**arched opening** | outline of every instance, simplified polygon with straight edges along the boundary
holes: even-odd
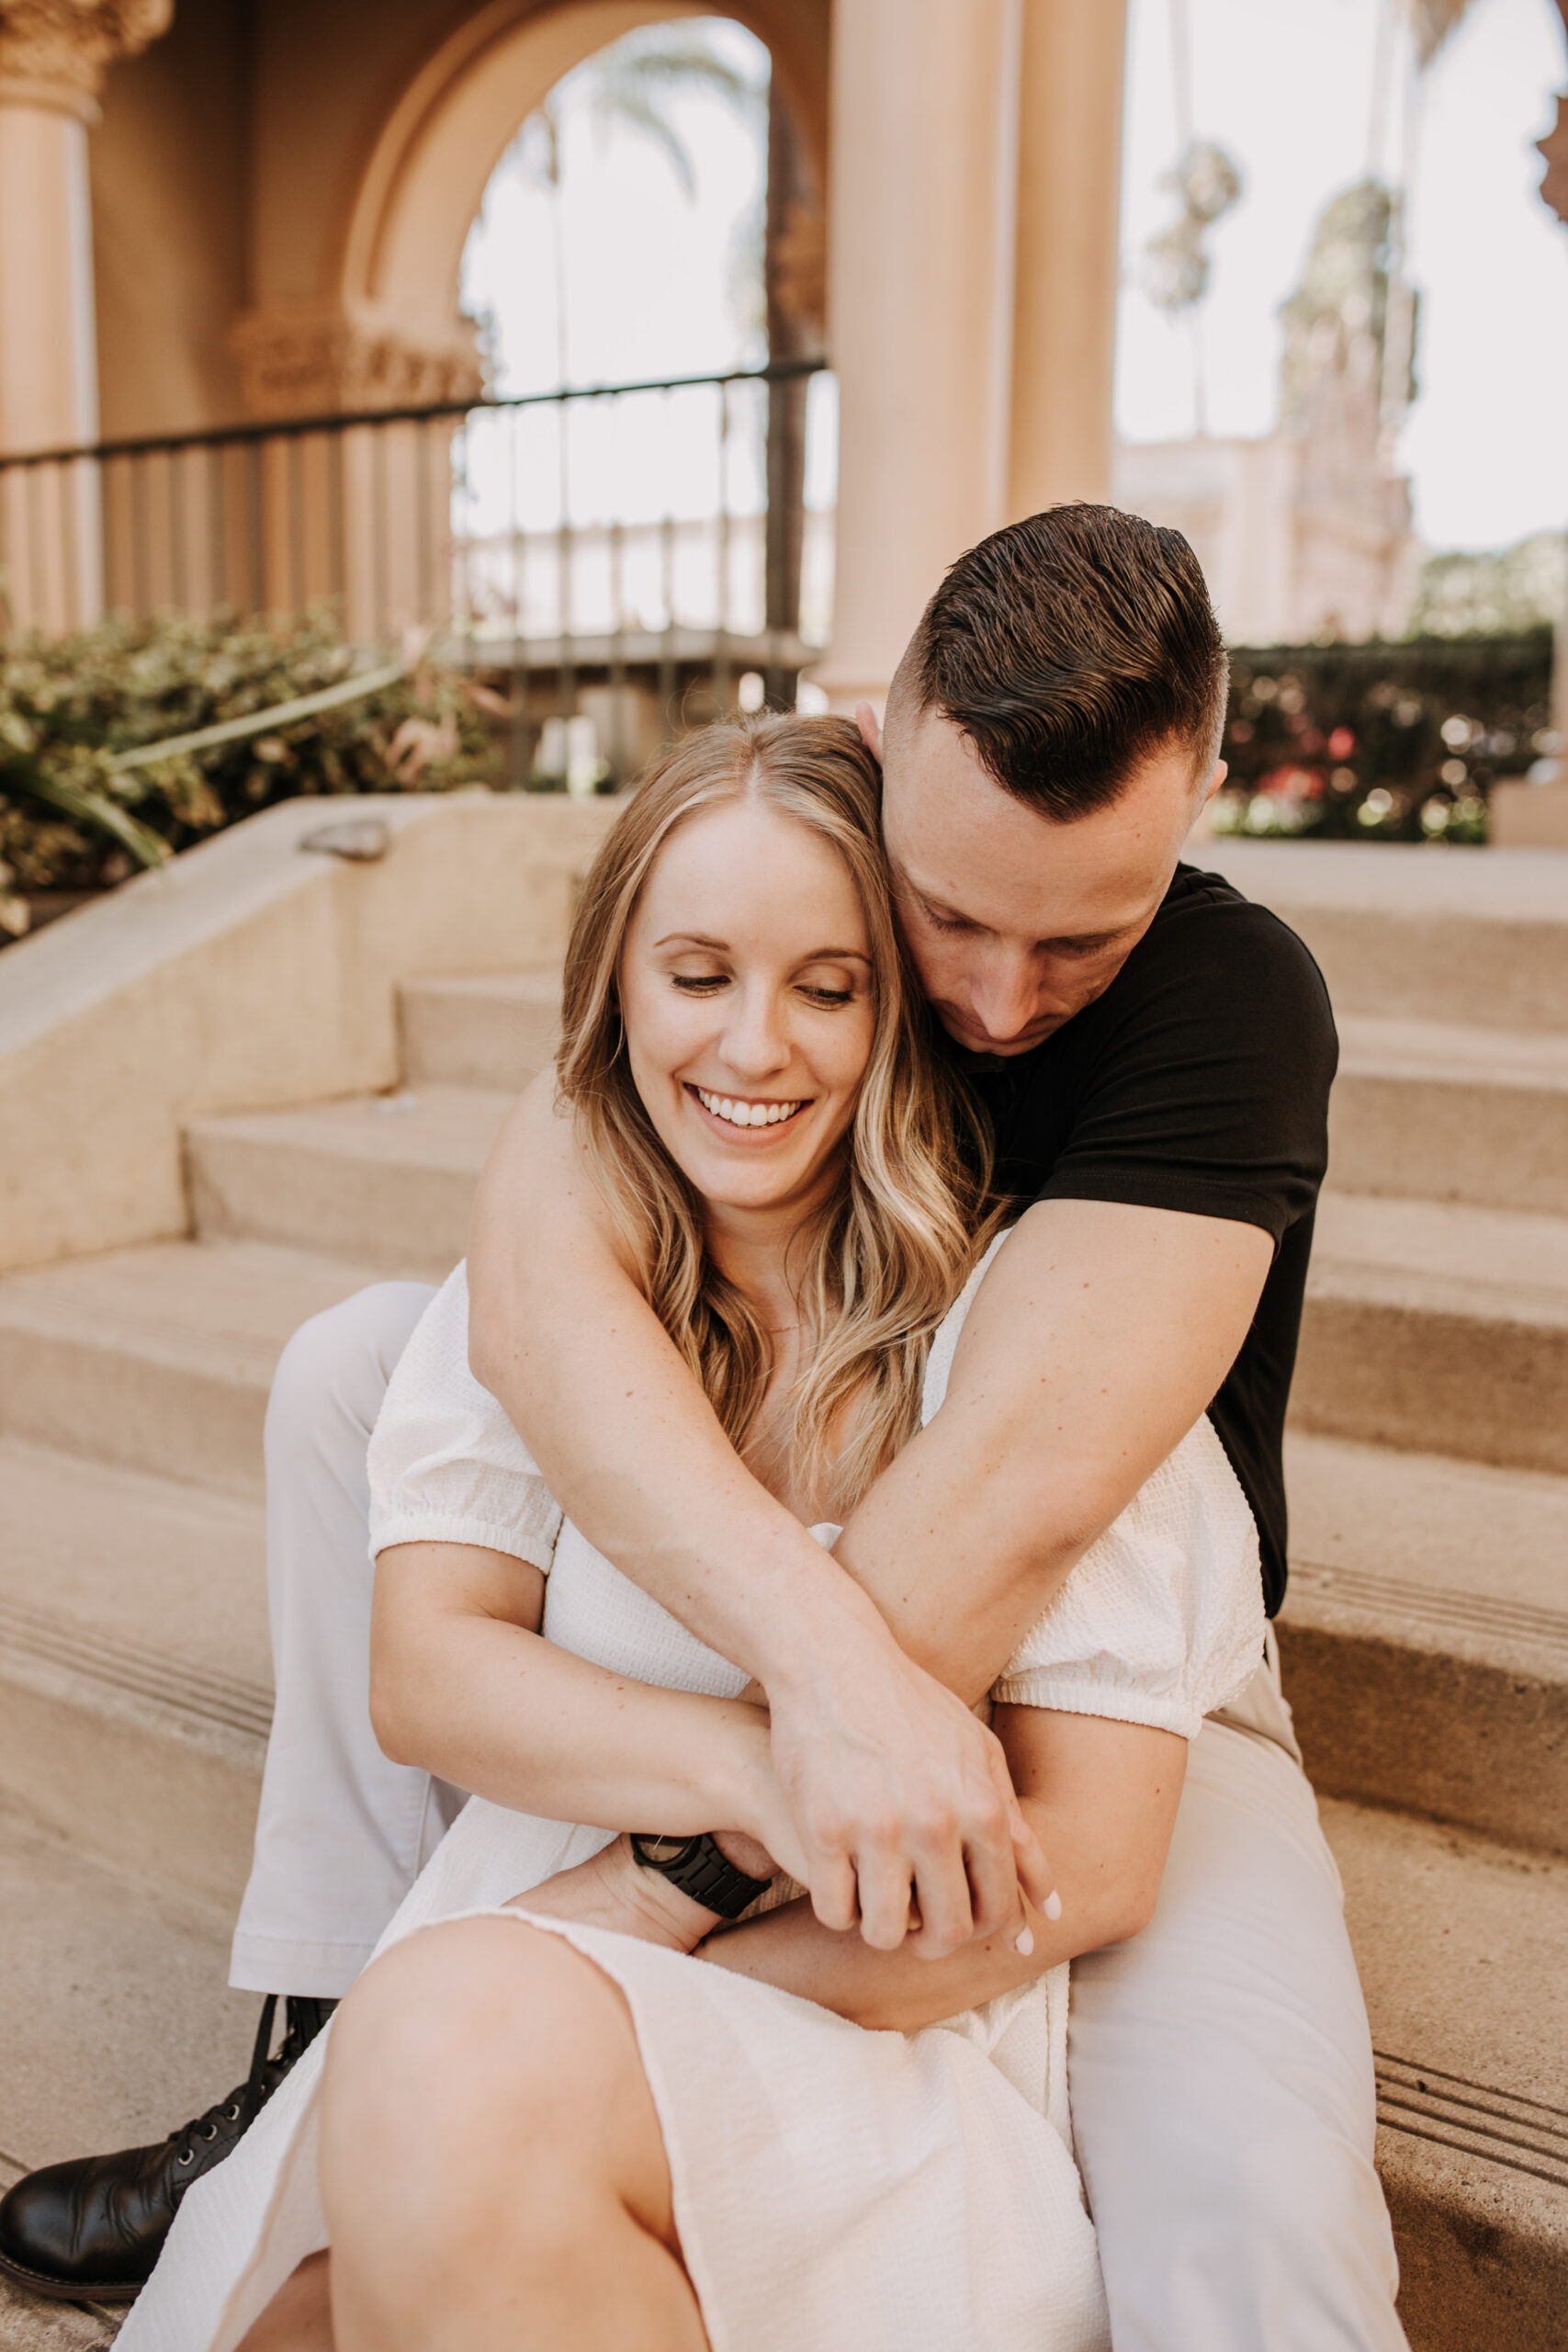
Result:
[[[820,203],[815,172],[761,41],[734,17],[692,12],[626,32],[555,84],[502,153],[466,244],[463,307],[479,323],[491,393],[522,403],[470,416],[461,444],[456,517],[472,642],[503,657],[530,718],[514,763],[539,779],[634,772],[671,729],[729,703],[792,702],[802,659],[826,638],[831,560],[830,465],[807,506],[807,449],[831,452],[825,383],[753,372],[821,352]],[[582,385],[597,387],[592,400],[553,396]]]
[[[565,77],[596,52],[639,28],[711,14],[698,0],[581,0],[541,8],[536,0],[492,0],[451,34],[412,80],[388,115],[355,188],[340,241],[334,295],[350,315],[373,317],[401,336],[439,348],[460,332],[457,305],[464,248],[493,172],[523,123]],[[726,13],[763,43],[818,191],[825,183],[827,124],[827,9],[776,0],[738,0]]]

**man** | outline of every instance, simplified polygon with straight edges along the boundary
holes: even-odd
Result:
[[[968,1711],[1075,1561],[1207,1408],[1258,1519],[1268,1604],[1277,1610],[1286,1573],[1280,1437],[1299,1325],[1336,1046],[1322,979],[1292,933],[1221,882],[1177,863],[1199,807],[1218,783],[1226,664],[1199,570],[1182,538],[1108,509],[1077,505],[1009,527],[958,561],[929,607],[890,691],[885,733],[863,707],[861,725],[885,763],[884,827],[904,932],[937,1017],[997,1127],[1002,1180],[1021,1214],[972,1310],[942,1411],[876,1483],[829,1558],[748,1475],[628,1274],[546,1081],[518,1106],[480,1185],[471,1250],[474,1368],[514,1419],[561,1504],[600,1549],[768,1690],[775,1748],[823,1923],[896,1947],[918,1905],[920,1947],[938,1954],[998,1924],[1016,1898],[994,1747]],[[1337,1887],[1270,1663],[1235,1709],[1194,1741],[1158,1906],[1145,1933],[1078,1962],[1069,2070],[1077,2148],[1098,2226],[1117,2352],[1292,2352],[1400,2346],[1391,2237],[1373,2169],[1371,2057]],[[236,1941],[236,1982],[320,1999],[344,1989],[457,1798],[376,1753],[364,1717],[364,1437],[423,1293],[389,1285],[306,1329],[284,1363],[269,1430],[280,1702],[251,1885]],[[152,2242],[180,2186],[154,2150],[53,2169],[0,2205],[0,2258],[65,2285],[133,2177]],[[1096,1718],[1062,1718],[1063,1805],[1092,1828],[1105,1917],[1136,1918],[1151,1863],[1149,1807],[1107,1783]]]

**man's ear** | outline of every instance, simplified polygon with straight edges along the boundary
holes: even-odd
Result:
[[[868,701],[862,701],[856,705],[855,717],[858,729],[865,745],[880,764],[883,758],[883,730],[874,706]]]
[[[1223,760],[1217,762],[1212,777],[1202,797],[1201,807],[1206,805],[1221,788],[1228,775],[1228,764]]]

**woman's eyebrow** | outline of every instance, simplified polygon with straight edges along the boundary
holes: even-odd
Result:
[[[841,946],[824,946],[814,950],[796,959],[795,969],[798,969],[817,962],[854,960],[869,966],[873,960],[867,952]],[[701,947],[727,954],[731,952],[729,943],[704,934],[690,933],[679,933],[667,935],[653,943],[655,951],[671,945]]]

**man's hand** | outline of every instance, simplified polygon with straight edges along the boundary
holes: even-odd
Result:
[[[805,1853],[804,1879],[821,1925],[840,1931],[858,1925],[865,1943],[879,1951],[895,1951],[907,1940],[924,1958],[942,1960],[976,1938],[1024,1932],[1023,1894],[1050,1917],[1056,1901],[1047,1860],[1020,1810],[1000,1743],[957,1697],[908,1659],[879,1625],[799,1680],[774,1684],[772,1693],[772,1758]]]

